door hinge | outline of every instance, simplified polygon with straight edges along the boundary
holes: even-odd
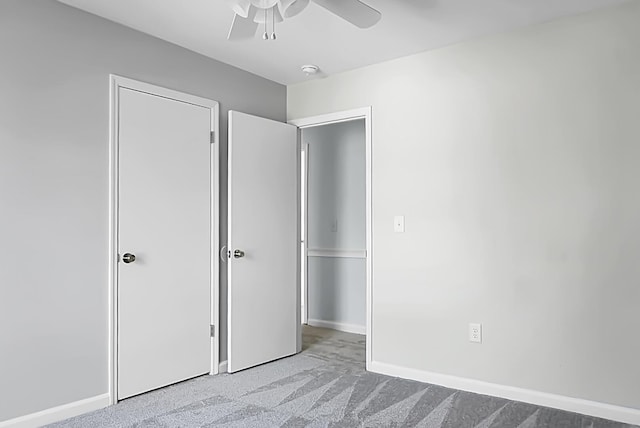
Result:
[[[215,142],[215,131],[211,131],[210,134],[210,144],[214,144]]]
[[[210,325],[210,337],[214,338],[215,336],[215,325],[211,324],[213,325]]]

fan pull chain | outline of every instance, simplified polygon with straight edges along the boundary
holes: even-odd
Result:
[[[275,20],[275,9],[277,6],[277,5],[272,8],[272,31],[271,38],[272,40],[276,40]]]
[[[268,32],[267,29],[267,9],[264,9],[264,31],[265,29],[263,36],[262,35],[263,40],[268,40],[269,38]]]

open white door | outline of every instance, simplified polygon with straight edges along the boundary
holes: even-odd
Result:
[[[232,111],[229,115],[229,161],[228,251],[228,369],[231,373],[294,354],[299,351],[300,319],[299,254],[299,208],[298,185],[299,157],[297,145],[297,128],[287,124]]]

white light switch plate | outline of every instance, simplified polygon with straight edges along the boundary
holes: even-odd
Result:
[[[397,233],[401,233],[405,232],[405,220],[404,216],[395,216],[394,219],[394,231]]]

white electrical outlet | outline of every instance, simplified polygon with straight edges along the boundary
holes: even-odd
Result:
[[[470,323],[469,326],[469,341],[472,342],[478,343],[482,343],[482,325],[478,323]]]

